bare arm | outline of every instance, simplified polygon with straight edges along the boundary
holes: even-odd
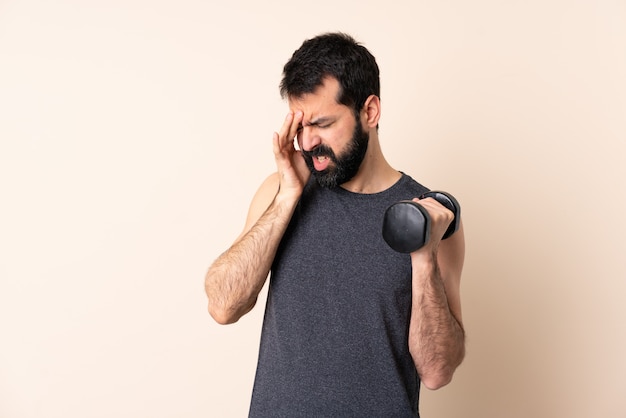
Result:
[[[274,153],[278,170],[262,184],[252,201],[244,230],[231,247],[216,260],[209,269],[205,278],[205,289],[208,299],[209,314],[219,323],[225,324],[233,323],[252,309],[267,277],[281,239],[287,227],[310,173],[300,154],[295,149],[293,141],[303,116],[290,112],[287,116],[280,132],[273,135]]]
[[[465,335],[462,323],[460,295],[460,282],[465,250],[463,226],[447,240],[440,241],[451,219],[452,214],[432,199],[426,199],[419,202],[427,207],[433,221],[429,243],[411,255],[413,270],[413,285],[412,308],[409,335],[409,348],[421,379],[425,386],[430,389],[437,389],[449,383],[455,370],[462,362],[465,352]]]
[[[288,224],[296,204],[297,200],[287,201],[275,198],[263,214],[246,233],[242,236],[212,264],[206,276],[205,285],[206,291],[209,301],[209,311],[211,315],[218,323],[225,324],[236,322],[239,318],[251,310],[254,305],[267,277],[279,243]],[[267,194],[271,191],[272,183],[276,183],[275,178],[271,176],[264,184],[257,195],[258,197],[251,207],[250,216],[254,217],[255,205],[261,205]]]

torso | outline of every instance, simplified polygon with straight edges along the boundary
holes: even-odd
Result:
[[[411,306],[411,263],[409,255],[396,253],[387,246],[381,236],[382,218],[387,207],[398,200],[411,199],[428,190],[404,174],[391,188],[375,194],[356,194],[340,188],[330,190],[320,188],[313,180],[307,185],[278,251],[272,270],[256,378],[250,416],[418,416],[419,378],[408,350],[408,328]]]

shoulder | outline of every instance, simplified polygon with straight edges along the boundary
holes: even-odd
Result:
[[[417,197],[424,193],[425,193],[431,190],[428,187],[422,184],[409,175],[401,171],[402,176],[398,182],[398,187],[404,190],[409,192],[413,197]]]

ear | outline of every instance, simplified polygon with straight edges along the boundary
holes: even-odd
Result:
[[[361,115],[361,119],[369,128],[373,128],[377,127],[380,118],[381,110],[380,100],[378,96],[374,95],[370,95],[367,99],[363,107]]]

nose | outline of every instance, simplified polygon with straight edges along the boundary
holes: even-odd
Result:
[[[298,138],[298,143],[301,149],[308,152],[312,150],[316,147],[321,144],[321,139],[315,130],[313,126],[303,126],[297,136]]]

